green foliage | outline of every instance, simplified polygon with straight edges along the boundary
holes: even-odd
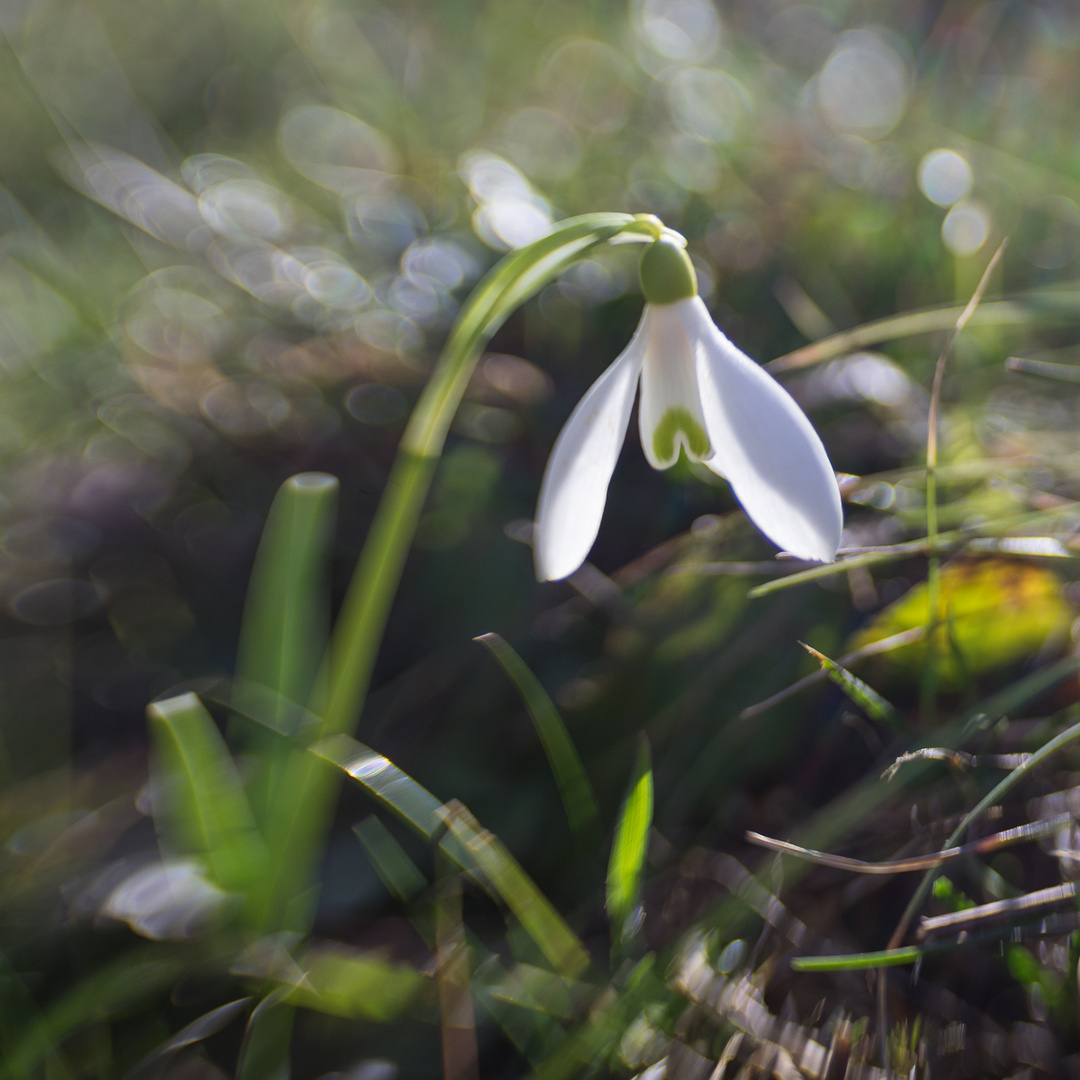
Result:
[[[215,881],[225,890],[245,893],[261,882],[267,866],[267,851],[230,753],[211,717],[192,693],[150,705],[148,713],[155,742],[154,795],[154,817],[166,851],[171,854],[190,854],[205,860]]]
[[[620,948],[629,943],[639,932],[643,915],[641,908],[644,869],[653,814],[654,791],[650,749],[647,741],[642,735],[626,794],[617,822],[608,866],[606,904],[615,947]]]
[[[938,14],[906,5],[525,2],[392,4],[43,0],[0,15],[0,623],[0,1071],[15,1078],[150,1075],[173,1069],[250,1079],[397,1067],[405,1077],[787,1074],[816,1062],[931,1076],[1068,1071],[1077,1055],[1076,941],[1053,911],[1024,914],[1024,898],[1075,877],[1076,672],[1076,349],[1080,245],[1074,103],[1080,98],[1080,22],[1069,4],[955,2]],[[684,462],[660,477],[627,452],[590,566],[568,586],[536,586],[523,548],[544,458],[576,399],[626,344],[639,311],[633,245],[664,235],[656,215],[685,235],[700,291],[729,337],[784,380],[818,427],[844,480],[850,552],[829,566],[789,567],[747,527],[723,479]],[[758,828],[868,860],[976,845],[912,890],[894,876],[859,882],[748,849],[742,830]],[[937,467],[926,473],[927,394],[941,347],[1003,236],[1012,241],[944,369]],[[1007,894],[1021,903],[992,925],[978,922],[1002,892],[977,824],[1014,833]],[[918,938],[924,908],[950,911],[964,944]],[[534,729],[467,639],[493,625],[483,640],[524,701]],[[813,640],[823,670],[805,678],[797,640]],[[811,688],[830,680],[876,724]],[[149,701],[150,783],[140,745]],[[597,837],[614,826],[607,867]]]
[[[542,686],[514,649],[497,634],[487,633],[476,639],[489,650],[512,681],[525,702],[559,788],[565,811],[575,838],[585,851],[594,846],[598,838],[598,812],[594,794],[577,751],[561,717]]]

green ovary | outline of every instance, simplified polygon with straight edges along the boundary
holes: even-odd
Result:
[[[658,461],[668,461],[676,456],[676,440],[680,434],[689,455],[696,460],[701,460],[709,456],[711,448],[708,438],[703,428],[685,408],[675,407],[668,409],[653,432],[653,452]]]

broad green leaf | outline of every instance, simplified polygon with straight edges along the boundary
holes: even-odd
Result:
[[[628,790],[619,815],[608,867],[606,905],[615,943],[625,942],[636,934],[641,914],[641,897],[644,865],[653,812],[653,781],[648,741],[642,735]]]
[[[582,944],[501,842],[493,834],[482,828],[469,811],[459,803],[451,802],[437,810],[438,818],[444,822],[453,838],[460,842],[466,856],[487,880],[554,968],[562,974],[576,976],[588,965],[589,957]]]
[[[384,1021],[394,1019],[430,984],[430,980],[411,967],[403,964],[393,964],[378,956],[338,946],[314,948],[308,951],[300,962],[304,977],[293,986],[286,1000],[291,1004],[340,1017]]]
[[[266,869],[267,853],[233,761],[215,723],[194,694],[188,693],[149,705],[148,711],[154,750],[154,814],[163,843],[174,850],[205,857],[214,880],[226,891],[246,892]]]
[[[593,847],[598,839],[598,812],[594,794],[577,751],[561,717],[540,682],[513,648],[499,634],[487,633],[475,639],[489,650],[515,685],[525,703],[547,757],[560,792],[570,826],[583,849]]]
[[[891,704],[863,681],[831,659],[810,646],[800,642],[803,648],[819,662],[830,680],[838,686],[871,718],[888,725],[896,730],[901,730],[903,726],[900,718]]]

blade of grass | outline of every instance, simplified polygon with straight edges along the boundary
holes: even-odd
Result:
[[[955,846],[970,826],[990,807],[996,803],[1023,778],[1041,763],[1067,745],[1080,738],[1080,723],[1073,725],[1031,754],[1029,758],[1007,775],[970,811],[964,816],[959,824],[946,840],[942,848],[947,849]],[[899,922],[890,939],[888,948],[896,948],[902,940],[914,916],[924,902],[940,869],[935,867],[928,870],[904,911]],[[1070,657],[1070,670],[1074,671],[1080,668],[1080,658]]]
[[[154,816],[164,843],[205,858],[215,881],[224,889],[249,896],[253,885],[262,879],[267,863],[267,851],[233,761],[215,723],[194,694],[188,693],[149,705],[147,710],[154,750]]]
[[[537,678],[513,648],[499,634],[487,633],[474,639],[488,649],[514,684],[525,703],[556,780],[570,826],[582,852],[594,849],[599,841],[599,815],[593,790],[572,740],[556,708]]]
[[[290,991],[286,988],[277,988],[256,1004],[246,1027],[237,1063],[236,1080],[287,1080],[289,1073],[289,1049],[296,1008],[285,1000]]]
[[[930,553],[928,564],[928,578],[929,618],[926,641],[927,651],[920,691],[923,722],[930,727],[934,722],[938,683],[938,671],[935,629],[939,621],[940,561],[936,550],[938,539],[936,472],[937,468],[940,400],[945,369],[956,340],[976,311],[994,270],[999,264],[1007,246],[1005,238],[989,261],[969,301],[958,317],[938,357],[930,396],[926,456],[926,538]]]
[[[875,777],[863,779],[815,814],[805,826],[797,830],[794,840],[800,847],[825,851],[834,848],[860,823],[865,821],[886,803],[900,798],[903,792],[924,781],[938,762],[914,758],[890,785]],[[957,721],[937,730],[932,737],[937,747],[955,747],[971,736],[975,724],[981,729],[988,728],[1006,715],[1010,715],[1080,670],[1080,656],[1068,656],[1021,679],[1005,690],[979,703]],[[782,861],[784,886],[789,887],[808,871],[810,865],[781,854],[775,858]],[[701,924],[723,930],[739,907],[720,902]],[[980,814],[1001,795],[998,788],[975,808]],[[954,847],[962,834],[960,828],[942,847]],[[1008,779],[1018,783],[1019,766]],[[895,934],[890,944],[895,947],[900,941]],[[776,860],[771,859],[763,865],[774,867]],[[932,878],[924,885],[923,894],[932,884]],[[912,748],[931,744],[928,739]],[[911,904],[913,912],[922,903]],[[1022,764],[1029,766],[1030,758]]]
[[[439,811],[442,805],[434,796],[386,758],[356,740],[344,735],[337,735],[321,741],[310,748],[312,754],[336,766],[361,784],[380,802],[426,839],[433,840],[440,829]]]
[[[627,791],[616,826],[607,875],[606,906],[612,933],[613,945],[621,949],[637,935],[643,916],[641,905],[643,872],[653,811],[653,782],[649,744],[642,734]]]
[[[304,473],[289,478],[279,489],[264,528],[246,599],[233,697],[242,711],[257,704],[264,708],[273,701],[277,723],[289,722],[297,707],[292,703],[318,699],[315,683],[328,640],[329,624],[328,562],[339,486],[335,478],[323,473]],[[291,744],[271,737],[252,740],[248,732],[254,765],[249,782],[253,805],[270,847],[271,867],[261,901],[261,924],[266,931],[276,929],[297,898],[308,890],[320,855],[316,847],[302,842],[311,830],[304,820],[311,811],[299,794],[312,786],[322,766]]]
[[[763,366],[774,375],[801,368],[858,351],[872,345],[913,336],[953,329],[963,309],[955,305],[914,311],[880,319],[817,341],[775,359]],[[1011,300],[985,304],[974,314],[972,320],[975,325],[1022,325],[1035,320],[1037,312],[1025,301]]]
[[[902,731],[904,726],[894,707],[882,696],[839,664],[803,642],[798,643],[820,663],[828,678],[849,696],[869,717],[887,725],[895,731]]]
[[[1023,513],[939,534],[933,547],[925,537],[857,555],[828,564],[822,564],[757,586],[747,592],[748,598],[755,599],[786,589],[861,567],[866,567],[924,554],[949,551],[973,537],[1003,532],[1009,529],[1033,525],[1074,512],[1079,504],[1072,502],[1051,509]]]
[[[485,877],[554,968],[562,974],[577,976],[587,967],[590,959],[582,944],[501,842],[493,834],[482,828],[469,811],[459,803],[452,801],[436,812],[453,837],[459,841],[472,862]]]
[[[904,966],[917,963],[930,951],[941,951],[918,946],[911,946],[881,951],[832,956],[804,957],[794,957],[789,961],[793,970],[803,972],[824,971],[864,970],[895,966]]]
[[[353,827],[353,831],[361,843],[378,875],[391,893],[405,905],[410,905],[428,889],[428,881],[379,819],[371,816]]]
[[[310,698],[326,645],[329,627],[327,568],[339,486],[337,479],[324,473],[301,473],[283,482],[271,507],[263,532],[247,593],[236,668],[238,679],[236,697],[242,702],[247,682],[268,688],[284,702],[305,702]]]
[[[164,1062],[181,1051],[216,1034],[227,1026],[251,1005],[252,998],[245,996],[210,1011],[189,1024],[164,1042],[124,1076],[124,1080],[138,1080],[159,1073]]]
[[[885,653],[920,640],[925,636],[925,627],[920,626],[869,644],[840,657],[836,663],[845,667],[868,657]],[[742,720],[750,719],[764,712],[799,692],[828,678],[826,670],[821,668],[773,695],[743,709],[738,718]]]

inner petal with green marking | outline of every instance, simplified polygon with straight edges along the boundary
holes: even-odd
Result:
[[[679,444],[683,446],[691,460],[702,460],[710,456],[711,448],[707,435],[704,429],[685,407],[676,406],[667,408],[662,418],[653,431],[653,450],[657,460],[674,463],[677,458]]]

